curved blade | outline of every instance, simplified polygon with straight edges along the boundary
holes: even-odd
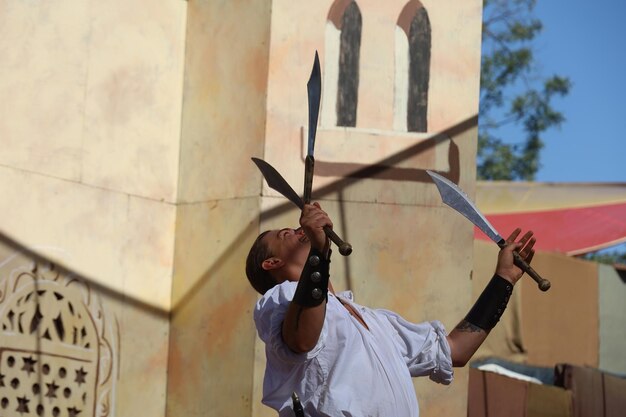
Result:
[[[305,170],[303,194],[303,199],[306,204],[310,203],[311,199],[313,177],[314,173],[314,150],[321,95],[321,74],[319,56],[316,50],[312,71],[307,86],[308,95],[309,117],[308,144],[307,155],[305,161]]]
[[[312,71],[307,86],[308,95],[309,117],[308,142],[308,148],[307,155],[313,156],[314,152],[315,139],[317,127],[321,96],[321,74],[319,58],[317,51],[316,52]]]
[[[263,176],[270,187],[278,192],[288,199],[301,209],[303,208],[303,203],[301,199],[298,195],[282,176],[268,163],[261,159],[252,157],[252,160],[260,170]]]
[[[428,170],[426,171],[430,176],[437,187],[444,203],[454,209],[467,218],[482,231],[492,240],[497,243],[504,241],[495,229],[482,214],[474,204],[457,185],[453,183],[446,178],[434,172]]]
[[[277,191],[293,203],[302,210],[304,206],[304,203],[282,176],[268,163],[258,158],[251,157],[252,161],[256,164],[270,187]],[[348,243],[344,241],[328,226],[324,226],[324,232],[339,248],[339,252],[344,256],[349,256],[352,252],[352,246]]]

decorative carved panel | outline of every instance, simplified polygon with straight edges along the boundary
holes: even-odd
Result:
[[[114,415],[114,396],[117,374],[119,330],[116,321],[107,319],[99,299],[86,282],[60,270],[52,264],[33,262],[19,256],[13,256],[0,264],[0,416],[102,417]]]

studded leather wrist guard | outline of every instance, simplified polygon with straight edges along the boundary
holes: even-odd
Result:
[[[494,275],[474,305],[465,318],[466,321],[486,331],[491,330],[497,323],[504,312],[513,290],[513,284],[498,275]]]
[[[304,267],[294,296],[293,301],[298,304],[305,307],[312,307],[320,305],[323,301],[327,299],[329,275],[330,257],[330,252],[327,260],[322,253],[317,250],[312,248],[308,256],[307,262]]]

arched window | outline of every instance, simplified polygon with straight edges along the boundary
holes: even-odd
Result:
[[[428,96],[431,50],[431,28],[427,11],[418,0],[413,0],[405,5],[398,19],[396,34],[396,63],[395,80],[396,88],[395,93],[394,126],[397,130],[405,130],[415,132],[427,132],[427,120]]]
[[[356,120],[358,100],[359,72],[359,62],[362,24],[362,17],[357,3],[353,0],[336,0],[329,11],[326,35],[326,54],[324,95],[326,104],[322,110],[322,123],[328,125],[346,126],[351,127],[356,126]],[[334,109],[328,104],[335,103]]]

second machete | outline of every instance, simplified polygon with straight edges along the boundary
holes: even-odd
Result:
[[[501,237],[495,229],[462,190],[455,184],[446,178],[434,172],[427,170],[428,173],[437,187],[443,202],[467,218],[501,248],[506,246],[505,239]],[[551,285],[550,281],[543,278],[527,263],[521,257],[515,250],[513,253],[515,265],[525,272],[538,284],[538,288],[542,291],[547,291]]]

